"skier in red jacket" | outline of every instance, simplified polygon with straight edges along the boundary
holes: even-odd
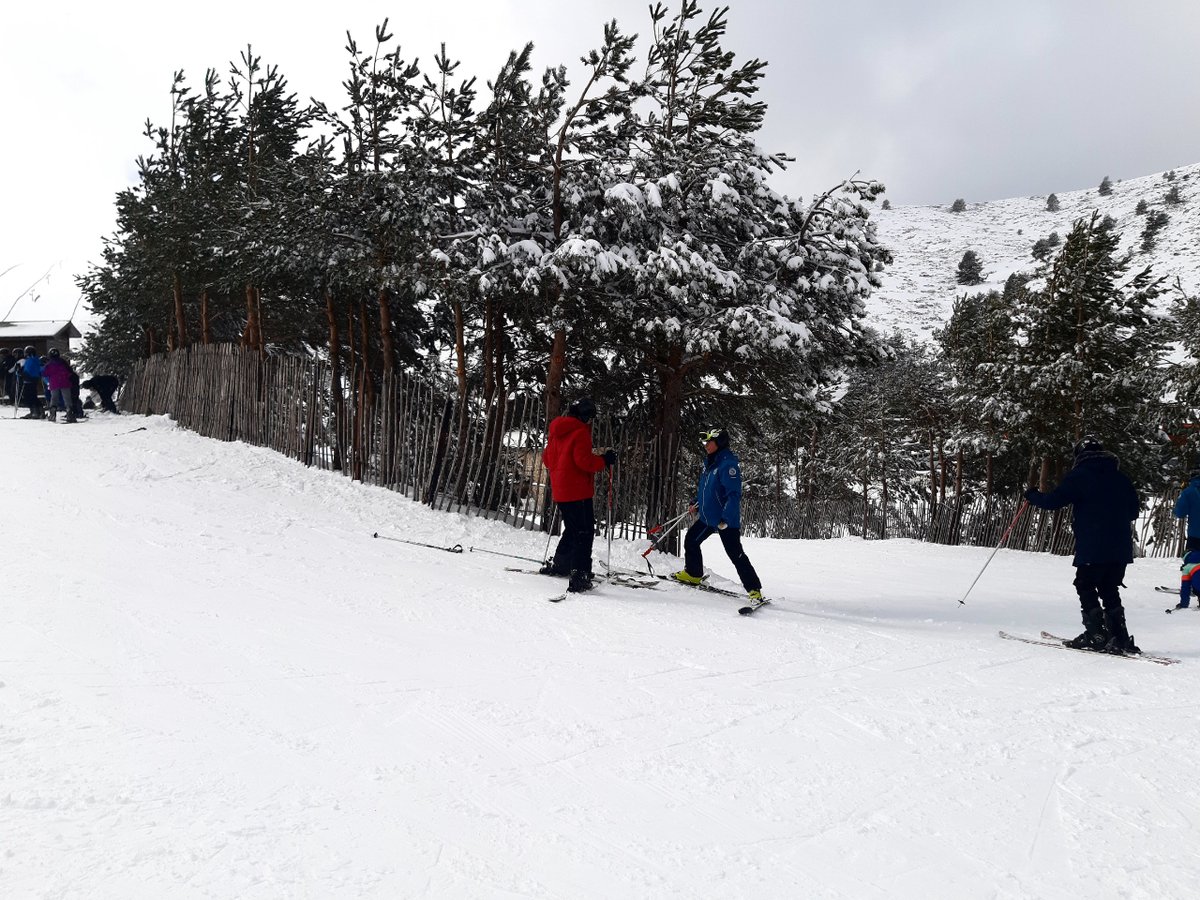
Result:
[[[595,414],[595,406],[591,398],[583,397],[571,404],[566,415],[557,417],[550,425],[548,442],[542,457],[550,475],[552,497],[563,519],[563,533],[552,560],[539,570],[544,574],[569,576],[568,592],[581,592],[592,588],[592,549],[594,537],[594,475],[615,463],[617,454],[611,449],[593,449],[590,423]]]

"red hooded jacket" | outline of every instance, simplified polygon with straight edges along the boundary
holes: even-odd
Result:
[[[557,504],[592,498],[594,494],[594,474],[603,470],[606,466],[603,457],[593,454],[591,427],[573,416],[564,415],[556,418],[550,424],[548,442],[542,457],[550,474],[552,497]]]

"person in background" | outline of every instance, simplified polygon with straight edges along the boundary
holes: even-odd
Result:
[[[733,563],[744,588],[752,601],[763,600],[761,581],[741,545],[740,518],[740,503],[742,484],[739,460],[730,448],[730,437],[724,428],[712,428],[702,434],[706,457],[700,476],[696,500],[690,505],[690,512],[699,516],[686,533],[684,541],[685,568],[672,576],[677,580],[688,585],[699,585],[705,578],[700,544],[714,533],[718,534],[728,556]]]
[[[1188,482],[1180,494],[1174,506],[1173,513],[1175,518],[1187,520],[1187,551],[1200,550],[1200,467],[1193,467],[1188,474]]]
[[[558,417],[550,424],[548,442],[543,453],[543,459],[550,476],[552,497],[562,517],[563,532],[552,560],[541,568],[541,574],[569,576],[568,592],[583,592],[592,588],[592,551],[594,540],[594,475],[615,463],[617,454],[611,449],[593,449],[590,423],[597,412],[594,403],[588,396],[571,403],[566,414]]]
[[[51,393],[49,404],[49,419],[52,423],[57,420],[57,415],[60,408],[66,412],[65,422],[69,424],[77,422],[72,397],[72,373],[70,367],[61,357],[60,351],[56,348],[49,350],[49,356],[43,372]]]
[[[17,361],[13,356],[12,351],[4,347],[0,352],[0,375],[3,379],[2,386],[7,404],[15,404],[16,400],[15,394],[13,369]]]
[[[118,409],[115,404],[113,398],[120,385],[120,380],[117,376],[109,375],[100,375],[88,378],[79,384],[82,389],[94,391],[100,398],[102,409],[112,413],[118,413]]]
[[[21,382],[18,389],[30,412],[21,418],[26,419],[43,419],[42,396],[43,389],[42,366],[34,348],[30,346],[25,348],[24,357],[20,365]]]
[[[1075,586],[1080,602],[1084,632],[1063,644],[1074,649],[1097,650],[1120,654],[1141,653],[1128,631],[1120,591],[1127,565],[1133,562],[1132,525],[1140,510],[1140,499],[1130,479],[1119,470],[1119,460],[1094,437],[1086,437],[1073,446],[1074,465],[1054,490],[1046,494],[1030,487],[1023,495],[1029,503],[1041,509],[1053,510],[1073,506],[1072,528],[1075,536]]]

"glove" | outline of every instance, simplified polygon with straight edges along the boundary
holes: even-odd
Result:
[[[721,521],[717,527],[720,532],[724,530],[728,527],[727,522]]]
[[[1025,491],[1023,495],[1024,499],[1030,502],[1033,502],[1037,493],[1036,489],[1030,488]]]
[[[617,462],[617,455],[614,449],[609,449],[604,452],[603,457],[606,467],[611,467]]]

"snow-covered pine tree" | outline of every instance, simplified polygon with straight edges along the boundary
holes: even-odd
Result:
[[[1103,178],[1098,187],[1098,194],[1101,196],[1109,196],[1112,192],[1112,183],[1108,175],[1103,177]]]
[[[883,191],[878,183],[850,180],[805,205],[777,194],[767,183],[768,175],[786,159],[764,155],[753,142],[766,112],[765,104],[753,99],[766,64],[756,59],[738,65],[722,45],[726,29],[725,9],[702,18],[695,0],[685,0],[673,18],[658,4],[651,11],[654,29],[646,80],[647,99],[636,108],[638,119],[626,154],[615,159],[595,242],[577,244],[578,252],[592,255],[594,271],[605,271],[609,289],[606,316],[617,332],[632,336],[617,352],[622,365],[642,372],[653,389],[658,435],[668,446],[678,444],[685,405],[709,412],[722,407],[746,421],[765,411],[747,405],[801,411],[839,370],[870,352],[861,330],[862,301],[878,281],[874,263],[888,259],[869,220],[869,203]]]
[[[1044,286],[1024,293],[1016,318],[1020,331],[1012,373],[1011,397],[1019,397],[1024,407],[1018,421],[1034,455],[1042,460],[1042,484],[1047,482],[1053,463],[1063,459],[1071,444],[1086,434],[1096,435],[1129,460],[1130,468],[1146,477],[1149,442],[1147,424],[1156,420],[1161,391],[1157,379],[1165,344],[1150,303],[1162,292],[1161,279],[1154,279],[1148,267],[1126,279],[1132,260],[1118,252],[1120,237],[1112,220],[1097,213],[1076,222],[1060,253],[1041,270]]]
[[[983,280],[983,264],[975,250],[966,250],[963,255],[958,266],[956,276],[957,283],[970,286],[981,284]]]
[[[966,203],[964,198],[958,198],[951,203],[950,212],[959,213],[966,211]]]
[[[1052,212],[1058,212],[1060,209],[1060,203],[1059,199],[1055,193],[1051,193],[1047,199],[1046,206],[1046,210]]]

